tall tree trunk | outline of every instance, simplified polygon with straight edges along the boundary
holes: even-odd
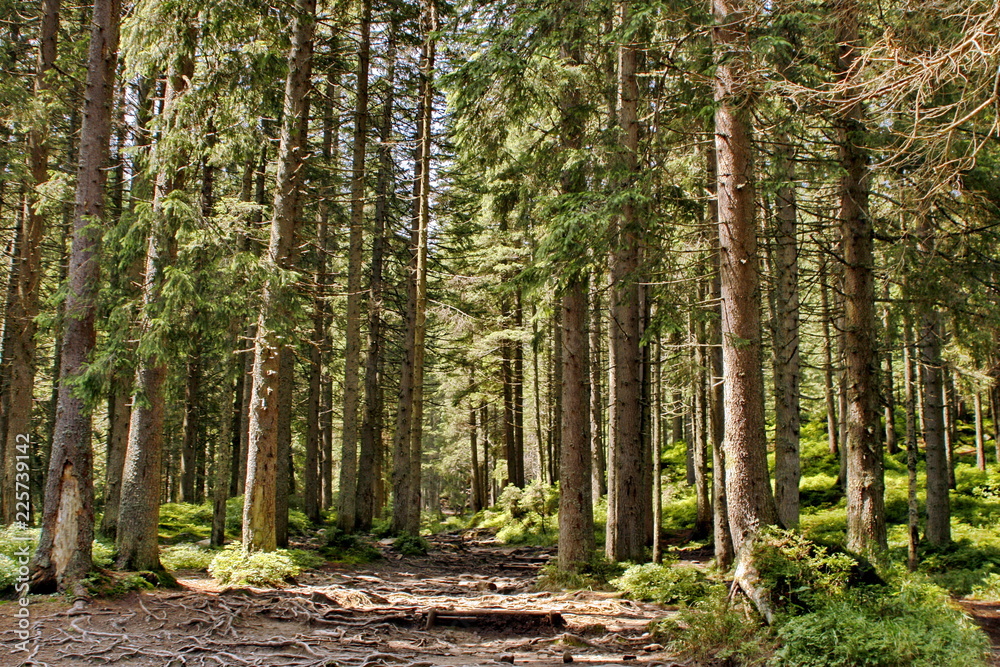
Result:
[[[523,344],[519,336],[511,342],[512,351],[513,373],[512,379],[513,389],[513,403],[515,458],[517,468],[516,484],[523,489],[525,485],[525,464],[523,415],[524,411],[524,389]],[[515,295],[514,327],[520,333],[523,327],[523,309],[521,289],[518,285]]]
[[[295,357],[293,349],[286,346],[281,349],[278,393],[277,440],[275,524],[275,540],[278,548],[288,548],[289,499],[294,493],[294,486],[291,443],[292,437],[292,412],[293,408]]]
[[[291,296],[289,288],[281,284],[275,273],[292,268],[296,232],[295,227],[299,214],[299,194],[304,160],[316,6],[315,0],[294,0],[291,45],[289,53],[274,205],[267,262],[273,269],[265,286],[256,334],[243,517],[243,545],[247,551],[273,551],[276,547],[275,531],[279,408],[278,394],[281,381],[281,354],[284,332],[277,330],[283,320]]]
[[[707,391],[710,380],[708,371],[708,357],[706,353],[706,332],[705,325],[700,313],[696,312],[697,307],[692,305],[689,320],[690,339],[692,344],[693,363],[692,392],[692,418],[693,428],[691,448],[696,504],[696,512],[693,539],[703,539],[712,533],[712,511],[708,475],[708,452],[710,433],[709,401]],[[698,302],[705,302],[704,283],[698,285]]]
[[[517,481],[518,464],[514,428],[513,382],[512,363],[512,343],[508,338],[500,342],[501,366],[501,383],[503,402],[504,426],[503,430],[507,471],[506,483],[518,486]],[[508,320],[510,316],[509,307],[504,305],[504,321]],[[506,305],[506,296],[504,300]]]
[[[221,547],[225,542],[226,516],[226,506],[230,493],[231,474],[234,434],[234,429],[239,427],[241,420],[235,410],[242,402],[241,391],[234,387],[234,381],[241,373],[243,366],[242,355],[236,353],[235,349],[240,345],[239,334],[243,323],[234,319],[229,332],[227,349],[234,350],[223,362],[222,392],[219,399],[218,412],[222,416],[216,441],[214,456],[212,498],[213,514],[210,544],[214,547]]]
[[[982,398],[980,390],[976,389],[974,393],[974,408],[975,430],[976,452],[976,463],[978,470],[986,471],[986,454],[984,438]]]
[[[661,336],[657,334],[655,344],[653,373],[652,426],[653,521],[654,528],[652,548],[652,560],[657,563],[662,562],[663,551],[662,536],[662,451],[663,432],[662,395],[663,390],[662,383],[662,347]]]
[[[588,290],[585,279],[575,278],[567,284],[562,300],[564,339],[562,361],[564,382],[562,388],[563,403],[562,438],[560,465],[560,486],[558,560],[560,569],[571,570],[590,560],[594,549],[594,532],[591,490],[591,472],[589,422],[589,359],[587,326],[588,322],[587,307]]]
[[[907,470],[908,474],[908,570],[915,571],[918,565],[919,521],[919,512],[917,496],[917,464],[918,450],[916,420],[916,386],[913,349],[913,339],[912,326],[908,317],[904,316],[904,328],[903,351],[905,397]]]
[[[83,594],[80,581],[91,568],[93,529],[93,491],[90,411],[74,390],[73,382],[85,369],[95,342],[94,324],[99,271],[100,222],[104,219],[104,188],[111,130],[111,100],[117,63],[120,11],[119,0],[95,0],[88,54],[71,254],[66,301],[66,324],[63,339],[63,356],[55,432],[50,460],[39,544],[32,565],[32,585],[37,590],[57,588]]]
[[[708,326],[707,338],[711,347],[709,352],[711,375],[709,394],[713,476],[712,474],[713,532],[714,555],[716,564],[721,571],[727,571],[734,560],[734,549],[730,527],[726,491],[726,470],[724,444],[725,428],[724,365],[722,344],[721,257],[718,234],[710,233],[710,245],[712,254],[713,276],[709,284],[711,301],[715,304]],[[709,194],[708,207],[708,220],[714,230],[718,227],[718,201],[717,196],[718,176],[715,144],[711,141],[706,148],[706,181]]]
[[[726,491],[730,527],[735,548],[740,552],[761,528],[778,521],[768,476],[761,353],[760,292],[753,178],[748,54],[745,47],[747,14],[742,0],[714,0],[713,7],[716,24],[712,33],[716,52],[715,99],[715,136],[718,173],[717,190],[721,263],[722,342],[725,374],[725,449]]]
[[[549,384],[551,415],[549,423],[549,436],[551,443],[549,449],[550,473],[550,483],[554,484],[560,480],[560,467],[562,442],[563,398],[562,390],[563,384],[563,365],[561,361],[563,346],[562,308],[557,301],[553,308],[551,345],[549,363],[551,370],[551,378]]]
[[[797,527],[799,520],[799,486],[801,471],[799,448],[800,428],[799,290],[798,283],[797,209],[795,184],[794,151],[789,134],[782,130],[777,138],[776,176],[779,183],[775,198],[774,281],[773,375],[775,407],[775,498],[779,521],[787,528]]]
[[[920,367],[923,378],[923,429],[926,457],[926,538],[931,545],[940,546],[951,542],[948,468],[944,437],[943,388],[941,345],[944,329],[941,322],[941,313],[934,303],[921,303],[920,308],[920,326],[918,343]],[[925,217],[918,228],[918,253],[928,261],[934,252],[934,240],[929,222]]]
[[[887,454],[893,455],[898,452],[895,413],[896,408],[893,363],[893,347],[895,343],[895,320],[892,313],[888,281],[883,288],[883,343],[884,347],[883,356],[884,363],[883,368],[884,413],[885,441]]]
[[[201,372],[201,362],[196,352],[188,359],[187,370],[187,380],[185,390],[185,405],[184,414],[181,457],[181,502],[194,503],[198,502],[196,491],[196,463],[200,431],[199,419]]]
[[[389,208],[389,193],[392,188],[393,172],[392,144],[395,70],[396,62],[395,25],[390,25],[386,58],[386,90],[380,129],[379,164],[375,194],[376,198],[372,244],[368,308],[368,346],[365,370],[365,410],[361,434],[360,460],[366,463],[360,469],[358,483],[358,529],[369,530],[376,511],[376,480],[381,478],[381,463],[383,452],[381,421],[382,405],[379,381],[382,377],[383,336],[382,329],[382,307],[384,288],[383,267],[385,248],[385,231]]]
[[[827,282],[827,263],[825,258],[820,261],[819,277],[821,296],[821,313],[823,334],[824,376],[824,394],[827,422],[828,445],[830,453],[839,456],[839,431],[837,417],[838,413],[834,385],[834,369],[833,352],[834,346],[830,324],[833,317],[829,301],[829,286]]]
[[[868,556],[882,557],[887,547],[884,503],[883,456],[879,434],[878,365],[873,269],[873,230],[868,210],[869,180],[863,111],[860,102],[854,101],[845,105],[835,122],[836,126],[841,170],[839,214],[844,262],[844,295],[845,303],[844,328],[848,416],[846,445],[848,525],[847,530],[848,548]],[[837,0],[834,5],[838,48],[836,71],[841,81],[850,82],[861,44],[859,34],[860,9],[856,0]]]
[[[337,513],[338,527],[349,532],[355,528],[357,509],[359,375],[361,351],[361,324],[363,253],[363,236],[365,193],[365,162],[367,142],[371,4],[370,0],[361,0],[360,36],[356,85],[354,138],[351,189],[351,210],[348,257],[348,288],[345,339],[342,450]]]
[[[163,385],[167,374],[166,360],[162,354],[152,353],[140,358],[135,380],[135,391],[123,471],[119,522],[116,540],[118,567],[130,570],[160,570],[158,535],[160,495],[158,481],[161,477],[165,400]],[[146,265],[142,288],[143,302],[140,330],[149,335],[164,306],[161,297],[165,270],[174,263],[177,251],[176,234],[179,221],[174,218],[164,200],[184,189],[187,173],[184,156],[178,156],[175,163],[170,157],[163,160],[164,166],[158,174],[153,199],[153,219],[147,243]],[[194,30],[187,24],[183,45],[178,46],[179,54],[169,73],[162,114],[169,128],[173,125],[172,113],[175,105],[184,92],[193,73]],[[192,447],[182,479],[192,485],[188,488],[182,483],[182,499],[186,492],[193,494],[194,472],[194,451]]]
[[[470,402],[469,415],[470,446],[471,462],[471,483],[472,488],[471,501],[471,506],[473,513],[478,512],[484,508],[482,476],[480,471],[478,459],[477,426],[476,415],[477,411],[475,405]],[[470,377],[470,390],[474,385],[474,378]]]
[[[607,493],[606,459],[603,434],[603,400],[601,388],[602,361],[601,302],[600,293],[597,287],[598,278],[591,287],[591,313],[589,346],[591,355],[590,368],[590,428],[593,482],[592,483],[592,497],[596,500]]]
[[[43,113],[28,133],[28,167],[33,185],[25,197],[18,256],[11,261],[17,261],[16,289],[12,291],[5,315],[6,328],[12,331],[5,342],[4,356],[9,358],[9,382],[4,392],[7,403],[6,431],[0,432],[0,437],[6,437],[3,463],[5,480],[2,486],[3,521],[6,525],[17,519],[17,467],[20,441],[26,437],[32,442],[37,436],[32,421],[36,347],[34,338],[37,330],[35,319],[39,312],[39,283],[42,273],[41,258],[45,219],[39,208],[42,203],[37,191],[48,181],[48,143],[46,121],[47,113]],[[59,23],[59,0],[43,0],[41,4],[41,19],[38,45],[39,49],[35,80],[35,95],[42,103],[40,108],[47,109],[51,83],[49,79],[55,63]]]
[[[561,398],[559,466],[560,483],[558,561],[560,569],[573,570],[591,559],[594,548],[593,513],[591,491],[590,421],[589,412],[590,390],[588,336],[588,290],[585,270],[574,267],[566,277],[561,296],[561,342],[555,348],[562,381],[557,390]],[[571,83],[562,92],[559,103],[560,119],[560,147],[565,154],[582,149],[585,119],[582,107],[584,103],[583,92],[577,83]],[[582,2],[570,0],[557,7],[557,23],[565,33],[564,41],[560,47],[560,57],[566,67],[578,67],[583,63]],[[561,191],[565,196],[583,192],[586,186],[585,175],[577,165],[564,167],[560,176]]]
[[[651,501],[643,492],[642,389],[641,319],[639,272],[641,226],[635,204],[626,200],[618,217],[612,223],[614,240],[610,266],[612,285],[610,301],[610,352],[614,375],[614,404],[610,426],[613,435],[608,462],[614,469],[614,489],[609,498],[608,513],[614,515],[614,521],[608,521],[606,552],[610,560],[640,562],[646,545],[643,508]],[[618,120],[622,134],[622,149],[618,159],[625,172],[623,185],[630,185],[639,171],[638,154],[639,123],[638,119],[637,46],[631,43],[621,43],[618,50]],[[619,8],[621,23],[629,22],[628,3],[620,3]]]
[[[421,21],[424,32],[424,42],[420,65],[421,72],[418,111],[417,147],[415,165],[416,212],[411,229],[412,250],[410,292],[408,301],[404,367],[401,379],[394,449],[393,487],[394,491],[393,526],[396,531],[415,534],[419,531],[420,491],[420,471],[422,455],[423,381],[424,339],[426,330],[427,248],[430,210],[430,168],[432,141],[431,122],[433,115],[433,77],[436,41],[432,33],[437,24],[436,9],[432,2],[424,2]]]

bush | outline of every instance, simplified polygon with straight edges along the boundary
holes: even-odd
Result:
[[[742,666],[751,667],[761,666],[767,663],[777,644],[772,630],[763,624],[753,612],[730,605],[725,591],[719,591],[691,608],[682,610],[676,620],[665,620],[658,623],[652,628],[653,633],[660,641],[669,642],[671,649],[681,657],[697,664],[709,664],[730,667]]]
[[[315,551],[302,549],[290,549],[285,551],[289,557],[296,566],[303,570],[317,568],[328,563],[327,559]]]
[[[150,572],[132,572],[122,573],[105,570],[99,570],[91,573],[81,581],[90,596],[101,598],[113,598],[120,597],[137,590],[151,590],[162,580],[157,574]],[[162,581],[166,585],[174,583],[172,579],[168,578]]]
[[[414,535],[407,533],[403,533],[397,537],[393,543],[393,549],[404,556],[421,556],[426,555],[430,546],[426,539],[418,535]]]
[[[160,506],[159,531],[159,537],[162,542],[167,543],[195,542],[210,537],[211,533],[212,513],[212,508],[210,504],[198,505],[187,503],[167,503]]]
[[[0,554],[0,592],[13,588],[17,581],[19,574],[19,566],[17,562],[4,554]]]
[[[207,570],[216,554],[216,552],[194,544],[184,543],[166,547],[161,550],[160,561],[167,570]]]
[[[816,611],[790,619],[780,628],[778,635],[783,645],[775,655],[774,664],[791,667],[852,667],[856,665],[875,667],[980,667],[984,665],[987,646],[986,636],[963,615],[948,604],[946,592],[935,586],[905,582],[890,595],[883,590],[862,591],[831,602]]]
[[[985,576],[978,585],[972,589],[970,597],[979,600],[996,601],[1000,600],[1000,574],[994,573],[990,573]]]
[[[762,587],[769,591],[772,603],[779,609],[791,611],[810,610],[821,604],[828,598],[842,595],[849,586],[868,585],[882,583],[872,566],[865,560],[834,547],[822,546],[805,538],[797,532],[768,528],[753,544],[753,558],[760,575]]]
[[[535,586],[535,590],[594,590],[609,589],[611,580],[622,575],[624,569],[622,565],[608,560],[602,556],[595,555],[588,562],[580,564],[573,572],[560,569],[556,561],[551,561],[543,566]]]
[[[611,585],[624,593],[627,597],[666,605],[671,604],[690,605],[706,597],[717,585],[710,581],[702,570],[691,566],[669,565],[649,563],[629,567],[622,576],[610,581]]]
[[[542,484],[536,480],[523,489],[510,485],[505,488],[495,506],[474,516],[469,527],[478,527],[494,531],[499,542],[510,544],[529,544],[539,546],[549,546],[555,543],[558,535],[557,513],[559,500],[558,485],[550,486]]]
[[[95,566],[104,568],[111,567],[116,551],[115,546],[101,541],[95,540],[92,546],[92,559]]]
[[[370,562],[381,559],[381,553],[376,547],[366,540],[354,534],[347,533],[338,527],[334,526],[324,530],[323,535],[325,544],[320,551],[327,559],[338,562],[350,564],[360,564]]]
[[[272,552],[246,552],[240,544],[233,544],[224,548],[219,554],[215,556],[209,566],[208,571],[220,584],[236,586],[245,585],[268,587],[278,587],[299,574],[301,568],[296,565],[286,549]]]

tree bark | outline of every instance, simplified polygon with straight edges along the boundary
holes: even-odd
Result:
[[[6,431],[0,431],[0,437],[6,437],[3,462],[5,482],[2,487],[3,522],[7,525],[17,519],[18,444],[26,435],[31,442],[38,436],[32,425],[36,355],[35,336],[37,329],[35,318],[39,314],[42,242],[46,219],[39,209],[41,202],[38,191],[48,180],[48,129],[45,125],[48,114],[44,112],[28,133],[28,168],[33,186],[25,196],[18,256],[11,260],[18,263],[15,286],[7,305],[5,321],[10,334],[5,343],[4,356],[9,358],[9,378],[5,393],[7,402]],[[55,63],[59,24],[59,0],[43,0],[41,4],[41,19],[39,31],[39,52],[35,78],[35,97],[47,108],[51,74]]]
[[[383,336],[382,329],[382,310],[384,289],[383,267],[385,248],[385,231],[389,208],[389,196],[393,180],[393,160],[391,151],[393,128],[394,89],[396,58],[395,25],[390,25],[386,58],[386,95],[381,118],[379,158],[371,258],[368,310],[368,346],[365,371],[365,411],[361,434],[360,458],[362,462],[358,482],[358,529],[365,530],[370,528],[376,509],[376,478],[380,478],[383,452],[381,421],[382,405],[379,381],[382,377]]]
[[[275,527],[278,442],[278,395],[281,379],[281,351],[284,346],[282,333],[279,329],[290,297],[290,290],[276,274],[292,267],[295,244],[295,228],[299,213],[299,195],[305,147],[316,6],[315,0],[295,0],[284,100],[283,117],[269,249],[266,262],[273,268],[265,286],[256,333],[243,519],[243,547],[249,551],[273,551],[276,547]]]
[[[863,111],[860,102],[852,101],[844,106],[836,122],[841,170],[839,219],[841,228],[844,263],[844,293],[845,301],[844,328],[847,413],[846,454],[847,478],[848,548],[869,557],[881,557],[887,548],[884,501],[883,456],[879,434],[878,365],[873,269],[873,230],[868,211],[869,179],[868,156],[864,145],[865,135]],[[841,81],[850,83],[861,44],[859,34],[860,11],[856,0],[836,0],[833,13],[836,18],[838,51],[836,70]]]
[[[908,474],[908,570],[916,571],[918,564],[919,526],[919,511],[917,495],[917,465],[918,451],[916,417],[916,387],[913,348],[913,339],[912,326],[908,317],[904,317],[904,327],[903,354],[905,395],[907,468]]]
[[[280,366],[278,394],[276,481],[275,526],[275,540],[278,548],[288,548],[289,497],[294,494],[294,485],[291,442],[292,438],[292,417],[294,386],[294,351],[290,346],[282,347],[280,355]]]
[[[363,236],[365,193],[365,164],[367,141],[371,6],[370,0],[362,0],[355,102],[355,117],[351,188],[351,210],[348,257],[347,306],[345,336],[342,449],[337,514],[338,527],[349,532],[355,528],[357,508],[359,377],[361,350],[361,324],[363,253]]]
[[[776,155],[776,175],[779,183],[775,198],[774,281],[773,375],[775,408],[775,499],[780,523],[787,528],[797,527],[799,520],[799,486],[801,471],[799,448],[800,420],[799,298],[798,279],[797,209],[795,184],[794,151],[789,134],[782,130],[777,138]]]
[[[158,535],[161,467],[165,403],[164,388],[167,372],[166,356],[158,351],[142,356],[137,369],[128,443],[123,468],[120,510],[116,542],[118,568],[130,570],[160,570]],[[163,200],[184,189],[187,174],[185,155],[163,158],[164,166],[158,174],[153,199],[153,219],[148,239],[143,287],[143,310],[139,327],[142,335],[159,337],[163,334],[152,330],[164,307],[161,297],[165,270],[175,262],[177,250],[176,234],[179,223]],[[178,45],[179,54],[169,73],[162,114],[169,128],[173,125],[172,112],[179,98],[183,95],[194,69],[195,33],[186,18],[183,43]],[[194,492],[194,452],[192,443],[192,450],[188,453],[187,466],[182,472],[181,499]],[[158,350],[164,344],[158,339],[151,347]]]
[[[712,257],[713,277],[709,284],[711,301],[715,304],[708,326],[707,337],[710,347],[711,382],[709,391],[712,456],[712,468],[713,541],[715,561],[720,570],[727,571],[734,560],[734,549],[730,527],[726,491],[726,470],[724,446],[725,429],[724,363],[722,346],[721,257],[718,234],[709,233]],[[714,229],[718,228],[717,163],[714,142],[710,142],[706,149],[706,181],[709,194],[708,207],[708,221]]]
[[[708,537],[712,532],[712,509],[708,473],[708,454],[710,431],[709,403],[707,392],[710,379],[707,371],[709,366],[706,351],[706,334],[705,323],[693,305],[689,317],[693,358],[692,397],[692,414],[693,430],[691,446],[696,505],[696,516],[692,539],[699,540]],[[705,299],[703,283],[698,286],[698,300],[702,303]]]
[[[778,520],[768,476],[761,355],[760,291],[753,177],[748,54],[745,45],[747,15],[742,0],[713,0],[713,8],[716,25],[712,30],[716,54],[715,97],[715,135],[718,170],[717,190],[721,263],[722,343],[725,373],[725,435],[726,493],[731,533],[736,551],[742,550],[760,529]]]
[[[196,491],[196,461],[199,444],[200,427],[199,422],[201,371],[201,362],[196,351],[189,359],[187,366],[187,379],[185,391],[185,403],[181,457],[181,502],[194,503],[198,502]]]
[[[607,525],[606,553],[609,560],[640,562],[643,558],[645,545],[644,507],[650,504],[650,499],[643,492],[642,387],[641,319],[639,273],[641,226],[635,204],[626,198],[619,215],[612,221],[613,249],[610,264],[612,286],[610,300],[610,353],[614,376],[614,407],[611,413],[610,428],[613,433],[608,461],[614,470],[614,489],[609,497],[608,513],[616,515]],[[638,49],[634,43],[621,43],[618,49],[618,121],[622,135],[621,153],[616,157],[625,173],[621,187],[629,187],[639,172],[638,155],[639,124],[637,115],[638,101],[637,65]],[[619,10],[622,23],[629,21],[628,4],[620,3]]]
[[[839,456],[839,432],[837,416],[838,415],[834,385],[833,341],[830,324],[833,316],[830,308],[827,279],[827,263],[825,258],[820,261],[819,277],[821,296],[821,311],[823,335],[824,375],[824,393],[827,421],[828,444],[830,453]]]
[[[898,447],[896,431],[895,408],[896,408],[893,365],[893,350],[896,326],[891,307],[891,300],[888,282],[883,288],[883,343],[884,347],[883,354],[884,365],[883,370],[885,442],[887,454],[892,455],[898,453]]]
[[[923,429],[926,457],[926,538],[931,545],[940,546],[950,542],[950,507],[947,457],[944,438],[943,389],[941,346],[943,331],[940,312],[934,303],[921,303],[920,308],[920,326],[918,343],[920,368],[923,379]],[[918,253],[927,260],[934,254],[934,240],[928,221],[923,219],[918,230]]]
[[[433,113],[433,77],[436,41],[432,33],[437,24],[436,7],[430,2],[424,2],[421,20],[424,36],[420,66],[420,86],[415,177],[416,211],[411,229],[412,260],[411,265],[410,296],[408,301],[404,367],[401,379],[394,449],[393,485],[394,489],[393,525],[395,532],[415,534],[419,532],[420,492],[420,472],[422,453],[423,383],[424,341],[426,331],[427,247],[430,210],[430,167],[432,143],[431,124]]]
[[[596,278],[591,288],[591,316],[589,338],[589,346],[591,355],[590,368],[590,429],[593,479],[592,486],[592,498],[598,499],[607,493],[606,458],[603,434],[603,400],[601,388],[602,361],[601,300]]]
[[[82,594],[81,580],[91,568],[93,529],[93,494],[90,410],[73,390],[72,383],[85,368],[95,343],[94,323],[99,276],[100,225],[104,217],[104,188],[111,130],[111,100],[117,63],[120,11],[119,0],[95,0],[91,23],[91,37],[88,52],[71,254],[66,301],[66,325],[63,337],[63,358],[54,438],[45,493],[44,509],[38,547],[32,563],[32,585],[38,591],[56,587]]]
[[[588,290],[585,279],[575,278],[567,284],[562,300],[564,339],[562,361],[564,382],[562,388],[563,403],[562,442],[560,465],[560,489],[558,561],[561,570],[572,570],[591,559],[594,548],[594,532],[591,487],[589,416],[589,357],[587,327],[588,322],[587,309]]]

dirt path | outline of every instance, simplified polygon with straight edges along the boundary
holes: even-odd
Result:
[[[0,665],[111,665],[152,667],[218,665],[358,667],[421,667],[513,664],[537,666],[575,662],[589,665],[634,664],[669,666],[675,663],[645,634],[648,621],[670,614],[658,606],[635,603],[601,592],[552,593],[531,591],[539,567],[552,553],[536,549],[517,549],[451,536],[436,539],[431,553],[425,558],[400,559],[396,556],[365,568],[343,569],[329,567],[301,575],[296,585],[280,590],[258,589],[219,590],[204,574],[181,573],[182,590],[133,594],[117,600],[99,600],[77,609],[50,597],[30,606],[36,635],[30,655],[1,649]],[[15,644],[12,615],[15,605],[0,606],[0,635],[9,648]]]

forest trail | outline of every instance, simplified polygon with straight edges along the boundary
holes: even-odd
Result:
[[[555,551],[530,547],[505,547],[467,535],[435,536],[428,556],[405,558],[389,553],[383,561],[355,568],[326,567],[301,574],[296,584],[280,590],[243,588],[222,591],[203,573],[179,573],[183,590],[162,590],[91,602],[80,610],[54,600],[32,606],[32,619],[41,635],[32,661],[20,663],[26,656],[3,654],[0,663],[67,667],[79,665],[165,666],[420,667],[514,664],[535,667],[564,664],[669,666],[676,664],[645,632],[649,621],[671,614],[662,607],[630,601],[604,592],[533,592],[532,585],[539,569]],[[12,636],[10,614],[2,614],[0,628],[6,644]]]

